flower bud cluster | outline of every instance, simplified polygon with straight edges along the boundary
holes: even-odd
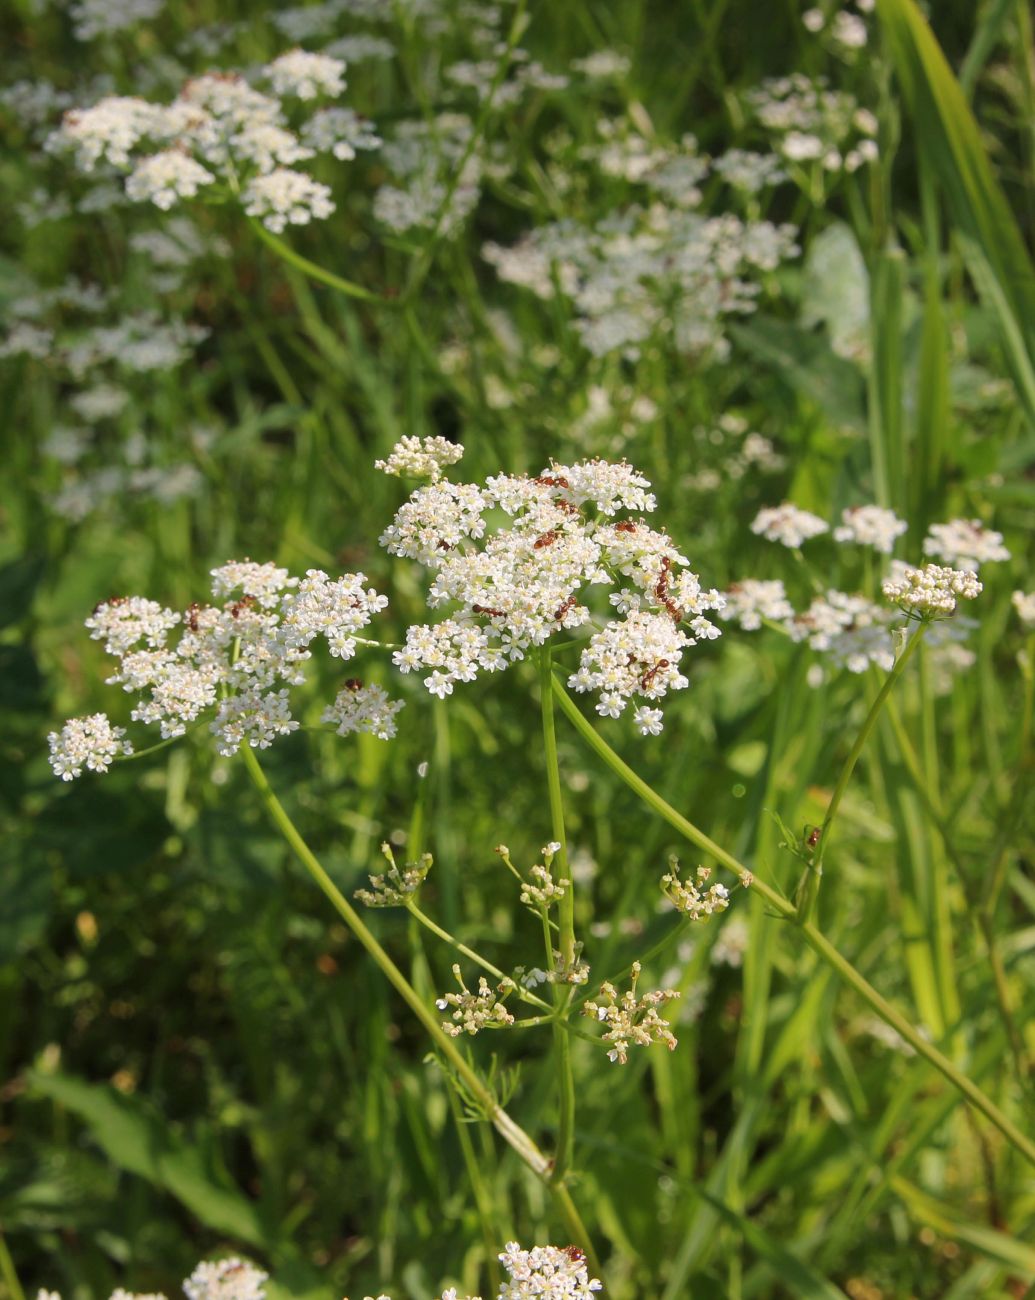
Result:
[[[191,1275],[182,1285],[188,1300],[264,1300],[268,1274],[249,1262],[236,1257],[200,1263]]]
[[[516,987],[513,981],[505,977],[494,990],[483,976],[479,978],[477,991],[471,992],[464,983],[459,965],[455,964],[452,968],[453,974],[460,988],[460,993],[448,993],[437,999],[435,1004],[438,1010],[443,1011],[453,1008],[451,1020],[444,1021],[441,1028],[452,1037],[458,1037],[465,1033],[472,1036],[484,1029],[505,1028],[515,1024],[514,1016],[507,1011],[503,1001]]]
[[[370,890],[362,889],[356,890],[354,896],[369,907],[406,906],[422,886],[433,864],[432,854],[425,853],[415,862],[406,863],[401,869],[396,862],[391,846],[386,842],[381,845],[381,850],[389,865],[386,872],[369,876]]]
[[[673,1051],[678,1044],[671,1030],[669,1022],[662,1018],[657,1008],[680,996],[679,990],[656,990],[637,996],[636,988],[641,969],[640,962],[635,962],[632,967],[630,988],[620,995],[613,984],[606,982],[601,985],[599,1000],[588,1000],[583,1004],[582,1013],[607,1026],[602,1040],[611,1044],[607,1054],[612,1063],[627,1064],[629,1046],[648,1046],[659,1041]]]
[[[693,920],[725,911],[730,906],[730,893],[727,887],[719,883],[707,885],[712,873],[710,867],[702,866],[697,867],[695,880],[684,880],[680,878],[677,859],[670,860],[670,871],[661,878],[662,891],[676,909]]]
[[[955,612],[958,599],[975,599],[983,589],[974,572],[929,564],[920,569],[899,565],[894,575],[882,583],[883,593],[887,599],[897,604],[907,612],[929,616],[950,615]]]

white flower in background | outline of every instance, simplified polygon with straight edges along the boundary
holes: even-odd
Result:
[[[841,10],[834,16],[829,30],[831,38],[837,43],[850,50],[856,50],[866,46],[868,39],[868,32],[865,22],[857,15],[845,10]]]
[[[806,11],[802,16],[802,23],[809,32],[816,33],[822,30],[826,22],[825,16],[821,10],[814,8]]]
[[[823,141],[815,135],[798,131],[791,131],[783,139],[780,144],[781,153],[792,161],[807,161],[821,158],[825,151]]]
[[[720,612],[720,617],[726,621],[736,621],[744,631],[759,630],[763,619],[780,622],[790,619],[794,613],[781,580],[765,580],[745,579],[734,584],[724,592],[725,606]]]
[[[183,1289],[189,1300],[264,1300],[268,1274],[250,1262],[236,1257],[231,1257],[223,1260],[200,1263],[183,1285]]]
[[[593,52],[585,57],[572,60],[571,65],[572,70],[581,73],[591,79],[597,80],[618,79],[627,75],[631,67],[631,62],[628,57],[613,50],[601,49]]]
[[[813,650],[828,655],[837,667],[843,667],[854,673],[863,673],[871,663],[888,671],[893,667],[895,658],[890,633],[892,613],[861,595],[829,590],[824,595],[815,598],[804,613],[794,615],[786,625],[793,641],[806,641]]]
[[[287,168],[279,168],[267,174],[254,177],[244,188],[242,195],[246,214],[260,218],[264,225],[275,233],[282,233],[287,224],[304,225],[315,219],[327,218],[335,209],[329,187],[313,180],[305,174]]]
[[[789,503],[785,503],[780,506],[762,509],[751,524],[751,531],[771,541],[779,543],[789,548],[799,548],[804,541],[828,531],[828,525],[820,518]]]
[[[985,528],[979,520],[956,519],[943,524],[931,525],[923,546],[924,554],[939,557],[950,565],[978,571],[982,563],[1006,561],[1010,558],[1010,553],[1004,545],[1001,533]]]
[[[268,65],[264,71],[277,95],[292,95],[304,101],[323,95],[334,97],[343,93],[345,86],[345,64],[339,60],[324,54],[310,53],[297,49],[279,56]]]
[[[955,611],[958,599],[975,599],[983,589],[974,572],[957,570],[929,563],[921,569],[896,564],[891,577],[882,582],[882,590],[885,597],[907,611],[925,615],[951,615]]]
[[[1013,592],[1011,599],[1014,608],[1023,626],[1029,630],[1035,628],[1035,592],[1028,593],[1018,590]]]
[[[47,149],[53,153],[69,146],[75,150],[77,167],[89,173],[102,161],[118,166],[129,165],[131,152],[142,139],[160,132],[163,120],[160,108],[140,98],[111,96],[99,100],[92,108],[72,109],[65,113],[61,127],[48,138]]]
[[[126,194],[135,201],[150,201],[163,210],[168,210],[179,198],[192,198],[197,194],[200,187],[214,182],[214,175],[191,157],[177,150],[171,149],[139,159],[126,181]]]
[[[908,524],[896,516],[893,511],[874,505],[866,505],[845,509],[842,513],[842,524],[834,529],[833,536],[835,541],[870,546],[882,554],[891,554],[896,539],[907,531]]]
[[[75,0],[70,10],[75,37],[81,41],[123,30],[136,24],[156,18],[164,6],[164,0]]]
[[[713,161],[713,170],[721,175],[730,185],[747,193],[753,194],[788,179],[777,155],[735,149],[731,149]]]
[[[84,767],[95,772],[106,772],[117,757],[133,753],[131,744],[123,739],[126,729],[113,726],[105,713],[70,720],[64,724],[60,733],[51,732],[48,737],[51,767],[66,782],[80,776]]]
[[[393,448],[387,460],[375,460],[375,467],[386,474],[403,477],[429,478],[433,484],[441,480],[443,468],[458,462],[464,454],[463,446],[438,436],[421,438],[405,435]]]
[[[377,133],[373,123],[349,108],[333,107],[320,110],[303,126],[301,134],[303,142],[317,152],[332,153],[335,158],[346,161],[355,158],[357,150],[369,151],[379,148],[383,142]]]

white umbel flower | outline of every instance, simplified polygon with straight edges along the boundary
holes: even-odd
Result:
[[[277,95],[291,95],[303,100],[314,99],[321,95],[334,96],[340,95],[345,89],[345,63],[325,54],[309,53],[297,48],[280,56],[265,67],[265,74]]]
[[[501,1284],[498,1300],[589,1300],[593,1294],[602,1290],[602,1282],[589,1277],[585,1254],[577,1247],[560,1248],[548,1246],[523,1250],[517,1242],[509,1242],[499,1257],[510,1279]]]
[[[213,183],[215,178],[211,172],[188,155],[176,149],[170,149],[140,159],[126,180],[126,192],[131,199],[138,201],[150,201],[163,210],[169,210],[180,198],[194,198],[200,187]]]
[[[1004,545],[1001,533],[984,527],[979,520],[956,519],[943,524],[933,524],[924,542],[924,554],[938,557],[950,565],[977,572],[982,563],[1004,561],[1010,559],[1010,553]]]
[[[1028,593],[1018,590],[1013,592],[1011,599],[1014,608],[1023,626],[1028,630],[1035,629],[1035,592]]]
[[[787,597],[784,584],[781,580],[765,580],[745,579],[732,585],[725,593],[725,606],[719,614],[723,620],[736,622],[744,631],[759,630],[764,619],[776,622],[783,622],[793,617],[793,609]]]
[[[420,438],[413,436],[404,436],[393,448],[387,460],[375,460],[375,467],[388,475],[403,477],[428,478],[434,483],[441,480],[443,468],[458,462],[464,454],[464,447],[439,436]]]
[[[48,737],[51,765],[56,775],[66,782],[80,776],[84,767],[95,772],[106,772],[118,756],[132,754],[132,745],[123,739],[125,728],[113,727],[106,714],[99,713],[82,718],[72,719],[65,723],[60,733],[51,732]]]
[[[305,225],[316,219],[325,219],[335,211],[329,187],[314,180],[305,174],[288,168],[278,168],[266,174],[254,177],[244,188],[242,195],[246,214],[260,218],[267,229],[280,234],[288,224]]]
[[[183,1289],[189,1300],[264,1300],[268,1274],[250,1262],[236,1257],[201,1263],[183,1283]]]
[[[397,731],[395,717],[404,706],[403,701],[392,701],[381,687],[375,684],[365,686],[356,679],[350,679],[331,705],[324,710],[321,721],[336,724],[337,734],[362,733],[370,734],[381,740],[388,740],[394,737]]]
[[[793,549],[800,547],[804,541],[828,531],[828,525],[820,518],[789,503],[785,503],[780,506],[762,509],[751,524],[751,532]]]
[[[865,505],[846,509],[842,513],[842,524],[834,529],[833,536],[835,541],[869,546],[882,554],[891,554],[896,539],[907,531],[908,524],[896,516],[893,511],[874,505]]]
[[[921,568],[913,568],[903,565],[897,566],[894,575],[882,583],[882,590],[886,598],[908,611],[923,615],[950,615],[955,612],[958,599],[975,599],[983,589],[974,572],[929,564]]]

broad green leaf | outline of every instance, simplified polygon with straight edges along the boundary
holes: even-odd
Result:
[[[113,1163],[127,1172],[140,1176],[175,1197],[207,1227],[258,1249],[265,1246],[268,1235],[255,1206],[238,1190],[209,1167],[200,1148],[188,1143],[137,1099],[129,1098],[108,1087],[90,1084],[73,1077],[32,1072],[29,1077],[34,1091],[48,1097],[82,1118],[94,1139]]]
[[[865,434],[864,384],[861,374],[852,363],[836,355],[824,339],[787,322],[757,315],[749,323],[732,325],[729,330],[739,347],[770,365],[800,394],[816,404],[835,428]]]

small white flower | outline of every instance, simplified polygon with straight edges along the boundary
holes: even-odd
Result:
[[[846,509],[842,513],[842,524],[833,530],[834,541],[870,546],[882,554],[891,554],[896,539],[907,531],[908,524],[896,516],[893,511],[874,505],[865,505]]]
[[[941,558],[949,564],[978,572],[982,563],[1004,561],[1010,559],[1010,553],[1004,545],[1001,533],[985,528],[979,520],[956,519],[946,523],[932,525],[924,542],[924,553]]]
[[[122,739],[125,734],[125,728],[113,727],[106,714],[99,713],[81,718],[71,719],[65,723],[60,733],[51,732],[48,737],[51,765],[54,772],[66,782],[80,776],[84,767],[95,772],[106,772],[118,756],[132,754],[132,745]]]
[[[958,599],[975,599],[983,588],[973,571],[965,571],[929,564],[922,568],[912,568],[904,565],[897,566],[893,576],[882,583],[882,590],[886,598],[900,605],[903,609],[921,614],[950,615],[955,611]]]
[[[1013,605],[1023,626],[1029,630],[1035,628],[1035,592],[1027,593],[1019,590],[1013,592],[1011,599]]]
[[[309,53],[296,49],[280,56],[265,68],[265,74],[277,95],[293,95],[302,100],[309,100],[321,95],[336,96],[342,93],[345,87],[345,63],[324,54]]]
[[[275,233],[281,233],[288,224],[304,225],[315,219],[324,219],[336,210],[329,187],[313,180],[306,174],[286,168],[278,168],[266,174],[253,177],[243,189],[242,198],[246,214],[260,218],[265,226]]]

